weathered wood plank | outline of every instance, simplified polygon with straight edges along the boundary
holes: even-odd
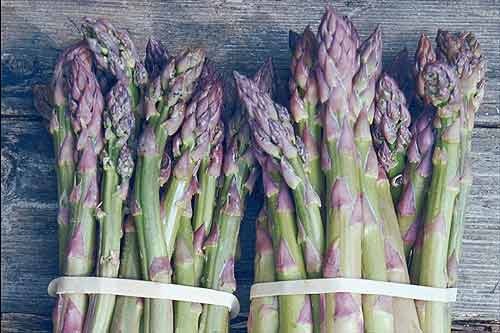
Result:
[[[274,56],[281,79],[287,78],[288,56],[287,34],[289,29],[301,30],[307,23],[316,27],[325,5],[333,1],[303,1],[299,0],[283,1],[264,0],[258,1],[219,1],[177,0],[165,2],[147,1],[33,1],[7,0],[2,2],[2,115],[32,115],[30,84],[49,81],[54,61],[60,50],[78,37],[77,27],[72,22],[79,22],[84,15],[109,17],[117,26],[129,30],[138,47],[143,50],[148,37],[152,35],[163,40],[170,50],[176,50],[185,46],[200,45],[207,48],[209,55],[228,77],[233,69],[251,72],[268,56]],[[454,30],[471,30],[477,34],[489,62],[488,85],[484,104],[477,117],[477,124],[488,126],[500,126],[500,25],[497,20],[500,15],[500,2],[496,0],[480,1],[374,1],[345,1],[333,3],[340,12],[352,16],[362,35],[366,36],[379,23],[382,27],[386,62],[405,45],[413,54],[420,32],[433,36],[439,27]]]
[[[40,122],[4,120],[1,127],[2,155],[1,229],[2,243],[1,269],[2,287],[1,303],[3,312],[27,313],[48,316],[51,310],[52,301],[46,294],[46,288],[49,281],[57,275],[56,234],[56,208],[55,177],[52,161],[53,155],[49,136]],[[455,319],[500,320],[500,289],[497,285],[500,278],[500,176],[500,129],[488,128],[479,128],[474,132],[473,145],[474,186],[472,190],[470,206],[467,213],[467,222],[464,239],[464,255],[460,270],[459,297],[455,310]],[[254,222],[261,200],[261,193],[256,193],[250,200],[246,218],[241,229],[242,256],[237,265],[238,295],[242,305],[242,316],[236,320],[241,326],[248,308],[249,289],[252,282],[254,246]]]

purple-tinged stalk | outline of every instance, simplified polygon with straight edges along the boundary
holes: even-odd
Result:
[[[269,95],[259,90],[253,81],[235,72],[238,94],[246,108],[253,137],[253,142],[263,151],[279,163],[283,179],[292,191],[299,223],[300,238],[306,264],[307,273],[309,278],[319,278],[321,274],[322,259],[324,250],[324,232],[321,214],[321,202],[319,196],[313,189],[310,178],[305,169],[307,157],[304,150],[303,143],[295,135],[288,110],[282,106],[273,102]],[[320,319],[320,298],[318,294],[313,300],[313,316],[318,327]]]
[[[356,147],[357,158],[360,162],[358,175],[362,194],[361,209],[362,207],[361,217],[363,222],[361,248],[362,246],[362,276],[367,279],[382,281],[387,281],[387,275],[385,255],[385,249],[382,217],[379,207],[379,199],[376,186],[378,175],[378,165],[377,156],[373,146],[370,130],[370,124],[374,117],[373,113],[375,101],[375,86],[381,71],[382,63],[382,40],[381,31],[378,26],[368,39],[358,48],[359,62],[359,69],[352,81],[351,111],[357,118],[354,125],[354,140]],[[371,332],[393,332],[394,326],[394,320],[392,312],[392,298],[376,295],[363,295],[362,299],[365,330]]]
[[[414,249],[413,258],[417,256],[420,251],[414,247],[421,224],[422,212],[425,205],[426,196],[432,173],[432,156],[435,137],[432,125],[432,116],[429,111],[424,111],[416,121],[411,128],[412,136],[407,153],[407,163],[403,175],[403,181],[401,195],[396,207],[397,209],[400,232],[404,243],[404,250],[406,258],[410,263],[410,251]],[[418,279],[412,281],[418,283]],[[415,259],[415,263],[420,260]],[[412,275],[414,271],[412,268]]]
[[[194,212],[192,224],[192,228],[195,233],[195,247],[194,258],[195,280],[199,283],[202,276],[205,257],[203,252],[202,245],[210,230],[212,224],[213,212],[217,202],[216,198],[217,186],[219,178],[221,174],[223,155],[223,149],[224,129],[221,125],[212,141],[211,154],[202,160],[198,173],[199,185],[200,189],[194,199]]]
[[[137,333],[141,332],[141,322],[144,303],[142,298],[117,296],[110,328],[109,333],[120,333],[124,332]],[[130,214],[125,218],[122,229],[124,233],[121,253],[119,273],[119,278],[141,280],[141,272],[137,236],[133,218]]]
[[[246,123],[239,123],[240,119],[234,119],[238,124],[230,123],[223,161],[223,176],[222,185],[218,195],[218,202],[210,233],[204,244],[207,259],[204,272],[204,287],[229,292],[234,292],[236,288],[236,282],[234,278],[234,264],[240,225],[248,196],[253,190],[257,176],[257,170],[255,166],[255,159],[250,149],[249,130]],[[204,307],[200,327],[200,332],[225,332],[229,326],[229,314],[226,308],[210,305]],[[241,126],[238,132],[233,132],[236,126]]]
[[[300,246],[294,205],[288,188],[281,176],[279,167],[272,159],[256,149],[256,155],[262,170],[262,174],[265,196],[265,202],[271,229],[271,234],[274,253],[274,262],[277,281],[300,280],[307,278],[304,259]],[[288,333],[293,332],[300,333],[313,332],[311,300],[309,295],[278,296],[279,310],[278,314],[279,320],[279,332]]]
[[[326,204],[327,212],[326,251],[323,268],[323,277],[330,278],[340,277],[353,278],[361,278],[362,264],[362,255],[361,246],[363,227],[361,186],[359,176],[359,160],[356,151],[353,128],[357,115],[352,112],[350,102],[353,91],[353,79],[359,68],[359,57],[357,53],[359,41],[352,22],[339,16],[332,7],[328,7],[319,27],[318,36],[319,45],[318,54],[318,64],[316,72],[320,100],[324,108],[322,153],[322,168],[327,181],[327,197]],[[363,332],[364,327],[361,300],[361,295],[346,293],[326,294],[326,299],[322,327],[327,332]]]
[[[407,150],[411,139],[411,133],[409,129],[411,120],[411,116],[407,108],[405,97],[395,81],[388,75],[384,73],[379,79],[376,90],[375,109],[374,121],[372,127],[374,146],[379,161],[386,173],[390,181],[392,197],[395,204],[397,204],[401,194],[403,182],[403,173],[406,163]]]
[[[314,69],[317,50],[317,42],[313,32],[308,26],[303,33],[297,37],[292,50],[292,58],[290,67],[291,75],[289,83],[290,96],[290,111],[296,126],[296,131],[304,143],[304,147],[308,158],[305,166],[313,187],[320,197],[324,198],[324,178],[321,170],[320,151],[321,133],[322,133],[319,109],[318,104],[318,92]]]
[[[175,243],[174,260],[174,282],[179,285],[198,286],[195,274],[194,249],[194,245],[193,228],[191,223],[192,213],[191,200],[194,194],[199,191],[199,186],[196,177],[193,177],[186,194],[186,208],[183,212],[180,220],[178,232]],[[197,333],[198,329],[199,317],[202,310],[201,304],[197,303],[185,302],[178,301],[174,303],[175,332],[184,333]]]
[[[99,193],[97,175],[97,157],[102,148],[102,125],[103,97],[97,80],[92,70],[92,62],[91,57],[77,55],[68,63],[65,71],[66,79],[66,86],[71,127],[76,137],[75,151],[67,152],[75,154],[77,163],[73,188],[69,197],[69,202],[71,209],[71,214],[67,239],[66,255],[63,273],[67,276],[88,276],[94,271],[95,215]],[[87,308],[88,296],[83,294],[67,294],[59,297],[56,305],[54,332],[79,332],[83,330],[84,319]]]
[[[164,228],[160,214],[160,204],[161,160],[164,153],[167,140],[175,134],[183,122],[187,102],[191,97],[200,76],[205,58],[203,51],[198,49],[191,51],[184,51],[179,56],[170,58],[158,77],[151,81],[146,90],[144,105],[145,121],[143,130],[139,140],[138,157],[135,175],[133,213],[135,218],[142,268],[143,279],[158,282],[169,283],[171,278],[170,259],[173,249],[173,244],[170,245],[172,250],[168,252],[164,237]],[[144,310],[143,329],[146,332],[173,331],[173,317],[171,300],[145,300]],[[173,173],[180,172],[180,165]]]
[[[446,288],[448,284],[447,267],[448,255],[448,247],[453,216],[453,207],[459,191],[460,163],[460,107],[456,76],[452,68],[445,63],[438,62],[425,66],[423,73],[424,87],[426,96],[432,105],[437,109],[433,124],[436,131],[436,143],[432,159],[433,167],[433,173],[428,195],[423,227],[424,231],[422,242],[421,266],[419,284],[432,287]],[[448,304],[437,302],[427,302],[423,314],[419,319],[424,332],[449,332],[448,316],[450,310]]]
[[[276,276],[274,256],[270,222],[266,208],[263,206],[256,221],[255,259],[254,260],[254,283],[272,282],[276,280]],[[251,302],[247,324],[248,333],[277,333],[279,329],[279,319],[278,298],[270,296],[253,299]]]
[[[460,136],[460,159],[459,164],[460,178],[459,193],[454,209],[448,252],[448,287],[455,287],[457,282],[457,272],[461,251],[461,247],[467,199],[472,184],[471,159],[470,155],[471,149],[472,132],[474,125],[474,117],[483,99],[485,84],[486,61],[482,55],[479,43],[473,34],[469,32],[455,34],[441,30],[437,33],[438,58],[448,61],[457,74],[457,86],[462,105],[460,112],[461,127]]]
[[[98,214],[99,230],[99,243],[96,272],[96,276],[113,278],[118,276],[120,263],[120,242],[122,234],[123,208],[129,192],[129,182],[133,173],[134,163],[130,149],[127,144],[130,136],[133,132],[135,119],[132,110],[131,99],[125,82],[119,80],[106,96],[106,105],[104,111],[104,148],[101,158],[103,172],[102,183],[102,203]],[[92,295],[89,299],[89,304],[83,332],[106,332],[110,326],[116,299],[116,295]]]

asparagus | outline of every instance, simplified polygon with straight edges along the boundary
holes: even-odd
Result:
[[[438,62],[426,66],[423,72],[425,93],[429,100],[437,109],[433,127],[437,130],[436,143],[432,161],[433,165],[433,172],[424,219],[424,232],[422,248],[421,270],[419,280],[420,284],[426,286],[447,288],[447,255],[451,224],[453,215],[453,206],[459,190],[460,124],[460,107],[456,87],[457,79],[452,69],[445,63]],[[449,332],[448,313],[448,303],[428,302],[425,306],[424,316],[420,318],[422,329],[426,332]]]
[[[254,262],[254,283],[270,282],[275,281],[275,266],[272,241],[270,221],[268,219],[266,208],[263,206],[256,221],[255,259]],[[253,333],[277,333],[279,328],[278,307],[278,301],[277,297],[263,297],[251,300],[247,326],[248,332]]]
[[[194,214],[192,223],[195,234],[194,265],[195,282],[199,283],[202,275],[205,258],[202,247],[203,243],[211,228],[213,213],[216,203],[216,196],[217,184],[221,171],[223,155],[223,144],[224,131],[221,126],[214,137],[213,144],[210,155],[205,158],[201,161],[201,165],[198,174],[200,181],[200,189],[194,200]]]
[[[317,48],[317,43],[314,33],[307,26],[302,35],[298,36],[294,46],[291,64],[291,76],[289,84],[290,96],[290,111],[296,124],[296,131],[304,143],[304,147],[308,156],[306,168],[310,178],[314,189],[323,199],[324,193],[324,181],[320,163],[319,146],[321,139],[321,127],[318,103],[318,96],[317,85],[314,70]]]
[[[69,276],[85,276],[90,274],[94,268],[95,218],[94,214],[98,201],[97,156],[102,148],[102,135],[101,131],[103,106],[103,100],[97,80],[92,70],[91,58],[85,56],[75,55],[70,64],[67,72],[68,102],[72,130],[76,136],[75,154],[78,160],[74,185],[69,198],[71,213],[67,241],[64,275]],[[64,294],[56,305],[55,322],[55,332],[78,331],[83,330],[84,318],[87,307],[87,296],[82,294]]]
[[[144,103],[144,108],[146,121],[139,141],[138,158],[135,177],[133,210],[138,236],[139,249],[141,254],[143,279],[159,282],[169,283],[171,278],[170,259],[174,244],[170,244],[171,251],[167,251],[167,245],[163,236],[164,226],[161,220],[159,191],[160,187],[160,165],[167,139],[176,133],[183,120],[187,101],[191,96],[200,75],[205,56],[201,50],[197,49],[192,51],[185,51],[175,58],[171,58],[158,78],[153,80],[148,88]],[[170,301],[162,300],[147,300],[144,305],[144,332],[157,332],[161,330],[173,331],[172,305]]]
[[[147,74],[150,80],[158,77],[168,62],[170,58],[168,52],[164,46],[161,41],[150,38],[146,46],[146,55],[144,63]]]
[[[409,54],[406,47],[396,55],[389,66],[384,71],[392,78],[393,78],[404,95],[407,103],[408,108],[412,114],[412,118],[416,118],[419,114],[417,111],[412,108],[416,107],[415,98],[416,100],[415,92],[415,81],[414,76],[412,70],[412,64],[410,63]]]
[[[410,252],[414,246],[420,226],[421,213],[424,206],[427,190],[429,185],[432,168],[432,158],[434,139],[435,139],[432,127],[432,116],[429,111],[424,111],[411,128],[412,137],[408,146],[408,161],[403,174],[403,182],[400,199],[397,205],[398,218],[401,235],[404,242],[404,246],[405,256],[409,259]],[[415,258],[415,248],[413,258]],[[419,261],[416,258],[415,262]]]
[[[127,82],[129,91],[131,98],[133,111],[137,118],[140,119],[138,107],[140,96],[140,87],[147,82],[147,73],[145,68],[139,59],[137,51],[131,39],[126,31],[116,29],[108,20],[102,18],[96,20],[89,18],[85,18],[82,26],[83,34],[90,48],[93,52],[97,65],[105,71],[109,73],[117,80],[123,80]]]
[[[117,296],[110,329],[109,330],[110,333],[119,333],[123,332],[138,333],[140,332],[143,307],[143,299],[133,297]],[[137,240],[137,235],[132,215],[128,215],[125,220],[123,226],[124,237],[122,246],[119,273],[120,278],[139,280],[141,278],[140,263]]]
[[[273,246],[276,277],[277,281],[298,280],[307,278],[305,267],[304,258],[301,252],[298,236],[297,226],[294,211],[294,206],[287,186],[279,173],[279,167],[274,161],[259,150],[255,150],[255,154],[261,166],[265,197],[265,203],[268,210],[268,216],[271,226],[271,233]],[[279,332],[312,332],[313,328],[310,295],[278,296],[279,306]]]
[[[75,137],[71,127],[71,122],[69,112],[68,90],[69,88],[66,83],[68,69],[75,58],[82,58],[85,65],[91,66],[90,51],[84,42],[80,42],[65,50],[58,60],[55,68],[50,90],[51,95],[49,100],[53,105],[53,109],[49,118],[49,130],[52,136],[56,159],[56,170],[58,186],[58,198],[59,208],[57,220],[58,224],[59,256],[59,271],[63,273],[66,254],[67,239],[69,230],[70,208],[69,196],[73,187],[75,168],[74,152],[75,146]]]
[[[324,249],[324,232],[320,210],[321,202],[318,194],[314,191],[309,177],[304,168],[307,158],[304,154],[304,150],[302,142],[296,138],[289,117],[288,110],[280,105],[273,102],[268,94],[260,91],[254,82],[235,72],[238,93],[247,110],[254,140],[257,146],[279,163],[284,180],[292,190],[298,218],[302,246],[306,263],[306,269],[310,278],[317,278],[321,276],[321,268]],[[313,298],[313,315],[314,321],[319,330],[320,314],[320,304],[319,295]]]
[[[177,237],[175,246],[174,257],[174,280],[176,284],[193,286],[197,286],[194,261],[194,253],[193,230],[191,222],[192,215],[191,200],[192,196],[197,192],[199,188],[197,179],[193,177],[186,194],[186,208],[182,213]],[[174,303],[175,317],[175,331],[181,333],[198,332],[198,323],[201,312],[201,305],[197,303],[183,302],[179,301]]]
[[[436,55],[432,47],[432,44],[428,37],[424,34],[422,34],[418,42],[417,48],[415,56],[415,65],[414,72],[416,83],[416,90],[417,94],[422,100],[425,105],[431,105],[430,101],[425,92],[425,86],[424,69],[427,65],[436,62]]]
[[[406,105],[405,97],[395,81],[391,77],[384,73],[380,78],[377,85],[374,123],[372,127],[373,138],[376,152],[379,160],[384,169],[387,174],[391,184],[391,192],[394,203],[398,203],[402,190],[402,175],[406,162],[407,149],[411,139],[411,134],[409,129],[411,117]]]
[[[378,161],[373,145],[370,130],[370,123],[373,118],[373,112],[375,100],[375,85],[381,70],[382,47],[381,30],[377,27],[370,37],[362,44],[358,50],[360,61],[360,67],[353,79],[353,89],[351,97],[351,103],[352,111],[357,117],[354,127],[354,138],[358,157],[360,161],[359,178],[362,194],[362,219],[364,224],[362,235],[362,277],[372,280],[387,281],[387,273],[384,252],[384,237],[382,219],[382,214],[379,208],[379,198],[376,189],[378,174]],[[392,298],[376,295],[362,295],[365,330],[371,332],[393,332]]]
[[[461,127],[460,128],[459,193],[455,204],[449,242],[447,267],[448,275],[448,286],[453,288],[456,284],[458,263],[460,258],[464,219],[467,199],[472,183],[470,160],[472,130],[474,125],[474,117],[482,101],[485,85],[486,62],[481,53],[480,45],[473,34],[467,32],[456,34],[441,30],[437,34],[438,57],[447,60],[457,74],[457,87],[460,95],[462,106],[460,110]]]
[[[359,178],[359,161],[356,155],[353,126],[356,116],[351,110],[349,103],[352,93],[353,78],[359,67],[359,58],[357,54],[358,41],[354,26],[346,18],[342,18],[329,6],[322,19],[318,34],[319,43],[318,56],[318,64],[316,72],[320,102],[324,104],[325,111],[323,129],[322,166],[327,182],[328,193],[327,200],[327,248],[324,261],[323,276],[329,278],[338,277],[361,278],[362,255],[361,244],[363,226],[362,219],[362,203],[361,186]],[[362,332],[364,327],[360,295],[346,293],[326,294],[325,326],[328,331]]]
[[[129,183],[133,170],[133,159],[127,143],[134,127],[134,117],[129,93],[125,82],[119,80],[106,96],[106,107],[104,113],[104,126],[105,130],[104,141],[104,148],[102,160],[103,171],[102,188],[102,210],[98,219],[100,235],[99,240],[99,248],[96,275],[102,277],[117,277],[119,272],[120,259],[120,241],[122,233],[123,208],[124,202],[127,198]],[[116,298],[114,295],[91,295],[84,328],[84,332],[106,332],[110,326]]]
[[[236,288],[236,282],[234,278],[234,262],[240,225],[245,207],[247,197],[253,189],[256,178],[255,160],[250,150],[248,129],[244,124],[238,123],[242,126],[237,133],[230,131],[223,160],[223,177],[222,186],[219,193],[219,202],[209,236],[205,242],[207,261],[206,265],[204,287],[229,292],[234,292]],[[229,321],[227,308],[210,305],[204,308],[200,328],[201,332],[225,332],[228,328]],[[234,123],[230,128],[234,129]]]

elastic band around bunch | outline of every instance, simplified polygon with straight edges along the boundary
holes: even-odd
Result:
[[[164,299],[214,305],[226,307],[231,312],[231,318],[235,318],[238,314],[240,310],[240,305],[238,299],[231,293],[204,288],[193,287],[173,284],[167,284],[148,281],[114,278],[92,277],[59,277],[50,282],[48,288],[48,294],[53,297],[62,294],[107,294],[121,296],[158,299]]]
[[[424,286],[391,282],[377,281],[361,279],[341,278],[327,278],[323,279],[317,279],[286,281],[259,283],[252,286],[250,293],[250,299],[271,296],[295,295],[314,294],[320,294],[344,292],[360,294],[380,295],[426,301],[441,302],[447,303],[456,301],[457,292],[457,288],[436,288]]]

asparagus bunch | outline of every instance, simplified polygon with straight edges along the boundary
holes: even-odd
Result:
[[[63,273],[68,276],[85,276],[91,274],[94,268],[95,220],[95,210],[98,203],[98,196],[97,157],[103,147],[102,130],[103,97],[93,69],[92,59],[89,52],[85,50],[86,46],[82,45],[68,53],[71,60],[62,65],[64,82],[57,81],[54,91],[54,105],[64,105],[65,93],[67,97],[69,122],[75,137],[74,145],[66,144],[58,159],[68,160],[74,155],[77,160],[72,190],[69,196],[70,213],[69,226],[66,237],[67,241]],[[79,331],[83,329],[85,313],[87,309],[87,296],[79,294],[68,294],[59,297],[54,314],[54,328],[55,332],[74,331]]]
[[[127,144],[134,127],[134,118],[130,95],[125,82],[119,80],[106,96],[106,105],[104,113],[104,149],[102,155],[103,176],[102,181],[102,205],[98,214],[99,228],[99,243],[96,276],[109,277],[118,277],[120,261],[120,242],[122,234],[122,228],[124,202],[127,198],[130,179],[133,173],[134,163],[130,149]],[[94,295],[90,298],[84,330],[86,332],[104,332],[109,330],[116,298],[114,295]]]
[[[272,226],[266,208],[263,206],[256,221],[256,237],[255,244],[256,250],[254,264],[254,283],[275,281],[275,275],[276,275],[271,232]],[[247,328],[250,333],[277,333],[279,329],[278,306],[278,301],[277,297],[264,297],[252,300],[250,307]]]

